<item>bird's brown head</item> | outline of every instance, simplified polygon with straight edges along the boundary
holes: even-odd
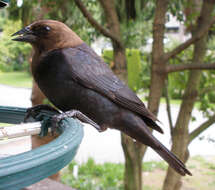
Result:
[[[83,43],[83,42],[77,34],[73,32],[70,28],[63,23],[58,21],[52,20],[41,20],[35,22],[15,33],[11,36],[18,36],[12,40],[18,41],[31,43],[34,48],[35,49],[41,52],[44,52],[49,51],[54,49],[58,49],[68,47],[74,47],[79,45]]]

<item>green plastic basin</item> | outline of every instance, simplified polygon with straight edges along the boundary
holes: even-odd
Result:
[[[67,165],[74,157],[82,140],[83,136],[83,128],[80,122],[76,119],[66,118],[60,124],[60,133],[59,137],[54,140],[50,143],[42,146],[33,150],[16,155],[0,159],[0,190],[16,190],[21,189],[37,182],[55,173]],[[25,108],[4,107],[0,106],[0,122],[17,124],[23,121],[26,112]]]

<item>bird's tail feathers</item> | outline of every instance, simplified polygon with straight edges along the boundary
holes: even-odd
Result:
[[[146,124],[147,126],[163,134],[164,133],[162,129],[156,122],[157,121],[154,121],[150,118],[142,116],[143,120]]]
[[[142,121],[141,120],[141,125],[138,121],[138,125],[135,125],[135,127],[133,122],[132,124],[131,122],[129,126],[127,122],[123,129],[121,129],[121,130],[131,137],[146,145],[150,146],[153,149],[172,167],[175,171],[184,176],[184,175],[189,174],[187,175],[192,175],[190,171],[186,169],[186,166],[171,152],[154,137],[148,129],[147,125]]]
[[[156,148],[152,148],[171,166],[176,171],[183,176],[187,174],[191,176],[192,176],[191,172],[187,169],[186,168],[186,167],[183,162],[182,162],[171,152],[164,146],[160,143],[159,142],[160,146]]]

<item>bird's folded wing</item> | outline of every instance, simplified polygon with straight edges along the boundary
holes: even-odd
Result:
[[[105,96],[114,102],[118,104],[127,109],[137,113],[145,117],[147,117],[155,121],[156,117],[152,113],[148,111],[143,103],[132,90],[131,90],[116,76],[114,74],[108,67],[101,58],[96,55],[86,44],[84,47],[74,48],[66,48],[63,52],[67,62],[72,73],[72,79],[78,83],[99,93]]]

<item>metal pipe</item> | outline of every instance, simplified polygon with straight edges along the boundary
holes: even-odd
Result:
[[[24,123],[17,125],[10,126],[0,127],[0,140],[4,140],[14,138],[26,136],[39,134],[41,131],[41,123],[39,122],[34,122],[32,123]]]

